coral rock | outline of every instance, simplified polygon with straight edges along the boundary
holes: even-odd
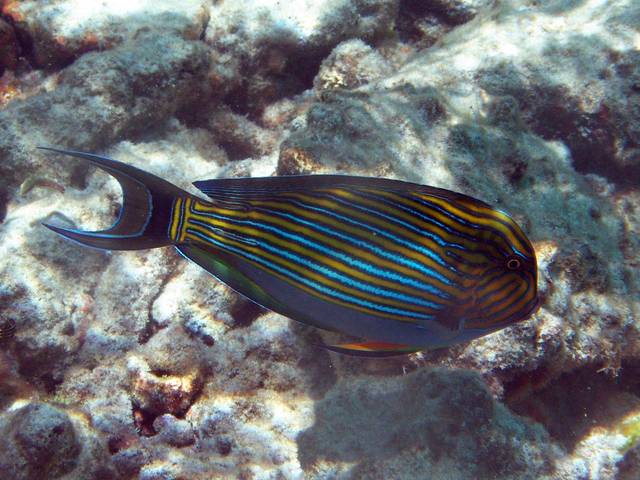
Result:
[[[173,446],[180,447],[191,445],[195,442],[195,438],[193,428],[188,421],[179,419],[170,414],[165,414],[156,418],[153,423],[153,427],[159,434],[159,439]]]
[[[8,418],[1,425],[0,471],[18,480],[25,479],[57,478],[72,471],[76,467],[78,458],[82,448],[73,425],[68,416],[64,411],[46,404],[33,403],[18,409]]]
[[[5,10],[7,15],[11,17],[31,43],[33,60],[38,67],[51,68],[65,65],[84,52],[109,49],[134,38],[142,32],[153,30],[170,36],[176,35],[189,40],[195,40],[199,38],[208,20],[208,10],[203,0],[190,0],[177,2],[169,0],[154,2],[143,0],[133,0],[126,2],[111,0],[80,5],[72,0],[54,0],[45,5],[37,1],[19,1],[15,7]]]
[[[381,78],[391,73],[391,67],[379,53],[360,40],[349,40],[338,45],[322,63],[320,70],[314,81],[314,88],[321,95],[324,90],[343,89],[352,89]]]
[[[202,43],[186,41],[173,35],[156,36],[149,34],[108,52],[87,54],[65,70],[59,80],[60,86],[52,91],[39,94],[22,101],[14,101],[0,112],[0,152],[7,155],[0,166],[0,174],[6,181],[4,189],[17,186],[38,166],[50,166],[41,169],[40,173],[59,171],[57,167],[51,168],[50,154],[33,154],[34,144],[63,146],[83,150],[93,150],[124,135],[147,128],[202,99],[208,90],[207,74],[209,61]]]
[[[546,480],[638,478],[640,327],[640,195],[637,184],[640,141],[640,58],[638,54],[638,2],[442,0],[190,1],[108,0],[80,8],[76,0],[0,1],[3,15],[28,50],[19,54],[49,70],[26,72],[27,62],[0,78],[0,316],[14,321],[0,350],[0,478],[270,479],[391,478]],[[95,231],[115,223],[122,198],[117,182],[72,160],[33,150],[38,144],[103,153],[154,173],[197,195],[193,179],[300,173],[343,173],[396,178],[467,193],[511,214],[531,240],[537,253],[541,309],[529,319],[471,342],[444,349],[382,359],[341,356],[317,346],[352,341],[335,332],[324,332],[256,307],[169,248],[127,252],[96,252],[64,241],[40,226],[43,221]],[[207,10],[211,19],[201,37]]]
[[[133,358],[129,362],[129,367],[132,383],[132,399],[134,406],[134,417],[138,411],[140,413],[136,420],[142,427],[147,427],[146,422],[151,421],[161,414],[168,413],[182,418],[189,409],[202,388],[202,380],[198,373],[194,372],[182,376],[172,375],[166,375],[161,372],[153,373],[147,370],[146,365],[140,360]]]
[[[0,17],[0,77],[4,69],[14,70],[17,65],[18,55],[20,50],[15,32],[12,26]]]

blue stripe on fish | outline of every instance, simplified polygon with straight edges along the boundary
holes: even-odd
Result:
[[[256,244],[268,251],[282,257],[295,262],[305,267],[315,271],[340,282],[348,286],[356,288],[365,292],[386,297],[400,300],[415,304],[424,306],[435,309],[441,308],[441,305],[432,302],[426,301],[420,298],[403,294],[395,291],[376,287],[340,273],[334,270],[320,265],[307,258],[302,257],[272,245],[263,240],[256,240]],[[269,231],[275,231],[295,241],[305,240],[296,235],[289,235],[279,229],[269,228],[265,225],[249,221],[235,221],[234,223],[248,224]],[[211,230],[210,226],[205,223],[195,220],[191,220],[191,223],[195,224],[207,229]],[[342,260],[348,263],[353,261],[353,259],[341,254]],[[384,272],[378,271],[373,273],[384,277]],[[318,249],[324,253],[329,251],[318,246]]]
[[[415,243],[409,239],[400,237],[388,231],[354,219],[347,216],[330,211],[326,209],[305,204],[294,200],[292,203],[303,208],[322,213],[328,216],[336,219],[368,230],[377,235],[380,235],[400,245],[410,248],[423,255],[431,259],[446,268],[450,268],[449,264],[431,250]],[[426,274],[435,278],[448,285],[456,285],[453,281],[432,269],[417,267]]]
[[[411,268],[421,272],[448,285],[452,285],[451,281],[423,264],[417,261],[391,251],[386,250],[356,237],[342,233],[321,223],[308,221],[298,216],[286,213],[266,209],[256,208],[256,210],[281,217],[309,227],[321,232],[348,242],[357,247],[368,250],[375,254]],[[392,278],[408,285],[425,290],[445,298],[449,298],[448,294],[430,284],[414,280],[413,278],[397,275]],[[390,236],[386,238],[394,238]]]
[[[418,234],[422,235],[432,240],[439,245],[443,247],[452,247],[462,249],[466,249],[463,245],[447,242],[438,235],[428,230],[419,228],[398,218],[381,211],[366,207],[353,202],[350,202],[338,197],[331,195],[325,195],[329,198],[347,206],[361,210],[367,213],[372,214],[399,225]],[[447,265],[445,261],[441,258],[439,258],[439,262],[444,265]]]
[[[345,294],[339,291],[324,286],[308,279],[272,262],[250,253],[243,249],[237,248],[210,237],[202,234],[187,227],[188,232],[206,242],[214,245],[222,249],[239,255],[253,261],[294,280],[310,287],[317,291],[350,303],[362,306],[383,313],[387,313],[427,320],[434,319],[433,315],[421,314],[416,312],[394,308],[378,304]]]
[[[393,280],[412,287],[418,288],[446,299],[449,296],[432,285],[387,270],[383,270],[369,263],[360,260],[342,251],[338,251],[296,233],[288,232],[263,222],[256,222],[248,220],[239,220],[223,215],[199,211],[192,206],[191,212],[200,216],[220,219],[236,225],[248,225],[277,234],[284,238],[309,247],[317,251],[337,259],[349,265],[357,268],[367,273],[389,280]],[[363,242],[359,242],[353,238],[328,229],[324,229],[316,223],[308,222],[289,214],[282,214],[278,212],[267,211],[264,213],[273,214],[311,226],[319,231],[328,230],[330,234],[357,244],[361,247],[367,246],[374,252],[398,261],[405,260],[410,266],[415,267],[417,263],[389,253]],[[442,306],[434,304],[434,309]],[[268,221],[268,214],[263,218]],[[199,224],[206,226],[203,222]]]

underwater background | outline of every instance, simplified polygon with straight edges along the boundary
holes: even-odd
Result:
[[[15,479],[599,479],[638,480],[640,473],[640,4],[635,0],[322,0],[308,1],[102,0],[0,1],[0,477]],[[104,252],[74,245],[40,225],[44,222],[90,230],[110,227],[120,211],[121,192],[116,180],[76,160],[35,149],[38,145],[100,153],[149,171],[195,194],[194,180],[231,177],[334,173],[394,178],[463,192],[510,213],[530,238],[537,254],[541,309],[530,318],[486,337],[448,348],[383,359],[349,357],[316,346],[344,341],[347,337],[306,326],[251,303],[169,248],[128,252]]]

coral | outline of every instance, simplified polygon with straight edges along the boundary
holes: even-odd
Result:
[[[134,417],[136,421],[136,425],[143,433],[150,434],[155,433],[146,423],[153,420],[161,414],[168,413],[182,418],[189,409],[202,387],[202,379],[198,371],[185,372],[181,375],[170,375],[163,371],[151,372],[145,364],[135,357],[129,359],[128,366],[132,384],[132,401],[134,405]]]
[[[195,443],[195,438],[193,429],[190,423],[184,420],[181,420],[170,414],[163,414],[155,419],[153,423],[153,429],[159,433],[159,439],[160,439],[170,445],[178,447],[183,447],[191,445]]]
[[[315,161],[312,155],[300,148],[292,147],[282,149],[279,155],[277,171],[278,175],[294,175],[315,173],[319,173],[323,172],[322,165]]]
[[[338,45],[322,63],[319,71],[314,80],[314,89],[321,95],[327,90],[356,88],[377,79],[383,78],[391,72],[391,68],[380,54],[360,40],[349,40]]]

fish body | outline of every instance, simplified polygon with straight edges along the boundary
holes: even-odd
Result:
[[[337,175],[322,175],[204,180],[193,184],[209,198],[203,200],[155,176],[114,160],[85,153],[53,150],[85,159],[116,177],[122,186],[124,199],[120,217],[112,229],[95,233],[47,226],[66,237],[97,248],[136,249],[172,245],[185,256],[240,293],[267,308],[307,324],[363,338],[367,341],[329,347],[344,353],[384,356],[440,347],[477,338],[529,317],[538,307],[536,258],[533,247],[519,226],[509,216],[479,200],[447,190],[395,180]]]

